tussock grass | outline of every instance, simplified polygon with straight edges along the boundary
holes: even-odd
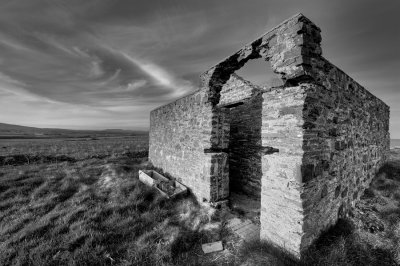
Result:
[[[109,150],[110,142],[98,144],[90,151],[86,150],[90,145],[77,142],[66,154],[75,160],[39,161],[12,165],[4,164],[0,169],[0,265],[383,265],[400,265],[400,153],[392,152],[390,161],[383,167],[364,194],[352,217],[341,221],[322,235],[304,255],[304,261],[298,262],[285,251],[267,243],[258,241],[240,244],[224,225],[225,213],[221,211],[216,212],[203,208],[190,196],[183,197],[170,201],[163,198],[155,191],[138,182],[137,170],[148,168],[146,153],[132,149],[126,150],[127,145],[117,144],[117,151]],[[223,252],[206,255],[201,251],[201,244],[222,239],[225,248]],[[42,156],[58,156],[58,151],[64,151],[67,147],[46,148],[50,151]],[[221,225],[208,230],[202,225],[222,222]],[[79,144],[88,152],[75,155],[79,150]],[[31,156],[39,156],[30,150]],[[7,159],[15,155],[6,154]]]
[[[370,188],[367,189],[350,217],[346,220],[339,220],[337,224],[322,235],[310,249],[306,253],[302,264],[309,265],[400,265],[400,200],[398,196],[400,193],[400,150],[391,150],[389,160],[380,170],[372,181]]]
[[[200,225],[211,219],[191,196],[168,202],[154,190],[138,182],[137,170],[146,168],[146,158],[131,158],[124,156],[119,158],[95,159],[79,161],[75,163],[68,162],[41,165],[38,172],[39,165],[24,165],[17,167],[6,166],[1,169],[0,216],[0,260],[3,265],[186,265],[207,264],[207,257],[202,256],[201,243],[220,239],[219,232],[211,232],[200,230]]]
[[[392,250],[379,247],[373,245],[364,239],[362,235],[367,233],[355,228],[353,222],[349,220],[339,220],[337,224],[322,235],[310,249],[305,253],[303,261],[300,265],[373,265],[396,265]]]

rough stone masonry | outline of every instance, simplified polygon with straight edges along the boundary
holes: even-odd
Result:
[[[260,219],[261,229],[260,237],[286,249],[299,258],[322,231],[335,224],[339,217],[347,215],[369,184],[374,175],[384,163],[389,149],[389,107],[322,56],[320,29],[300,13],[282,23],[202,74],[200,89],[172,103],[159,107],[151,112],[149,158],[152,164],[184,183],[201,202],[215,202],[229,198],[230,191],[239,190],[261,201]],[[282,81],[283,86],[269,87],[259,87],[234,74],[250,60],[262,57]]]

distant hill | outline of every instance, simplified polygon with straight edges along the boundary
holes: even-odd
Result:
[[[73,138],[96,137],[104,137],[127,136],[145,135],[149,133],[146,131],[138,131],[118,129],[94,130],[73,130],[69,129],[49,128],[40,128],[23,126],[3,123],[0,123],[0,139],[27,138]]]
[[[390,143],[390,147],[392,148],[396,148],[400,149],[400,139],[391,139]]]

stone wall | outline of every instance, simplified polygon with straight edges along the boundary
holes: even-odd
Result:
[[[376,173],[386,160],[386,153],[389,148],[389,107],[327,61],[321,58],[325,63],[325,74],[319,73],[319,79],[314,83],[303,83],[295,87],[288,87],[263,94],[264,101],[262,115],[262,136],[263,146],[272,146],[280,151],[262,157],[261,229],[261,237],[286,248],[295,254],[299,254],[304,250],[325,230],[336,223],[337,219],[349,213]]]
[[[261,202],[261,215],[260,219],[261,227],[261,239],[267,240],[276,245],[283,247],[295,255],[299,254],[302,241],[304,214],[302,204],[303,201],[302,196],[301,169],[303,154],[302,144],[303,142],[303,132],[302,125],[304,124],[303,113],[303,109],[306,97],[306,89],[302,86],[293,86],[274,90],[263,94],[262,123],[262,146],[273,148],[270,154],[266,154],[262,156],[262,179]]]
[[[216,201],[229,197],[229,187],[233,190],[240,188],[245,192],[256,197],[261,197],[261,238],[286,249],[298,257],[316,239],[319,234],[349,212],[384,162],[389,148],[389,107],[322,57],[320,29],[300,13],[279,25],[201,75],[201,89],[192,94],[151,112],[150,141],[149,157],[152,163],[180,180],[190,188],[199,200]],[[249,61],[262,57],[280,77],[284,85],[278,88],[262,89],[233,74]]]
[[[304,130],[302,173],[305,185],[302,197],[304,201],[303,205],[306,217],[303,229],[305,233],[303,244],[306,246],[318,236],[320,232],[335,224],[338,218],[347,215],[368,186],[376,173],[386,160],[390,142],[389,129],[389,107],[324,58],[313,61],[313,66],[318,75],[314,84],[307,86],[304,113],[305,122],[303,126]]]
[[[152,111],[150,115],[150,120],[149,159],[152,164],[187,185],[197,197],[200,201],[213,201],[226,198],[229,192],[229,184],[227,163],[227,154],[222,152],[206,152],[211,149],[214,143],[220,144],[227,147],[228,143],[223,143],[225,138],[216,134],[211,133],[215,131],[228,133],[230,125],[223,122],[228,118],[228,112],[219,112],[218,115],[213,114],[211,105],[207,101],[207,94],[200,90],[169,104],[158,108]]]
[[[149,158],[152,164],[182,182],[190,188],[200,201],[216,201],[226,199],[229,195],[229,170],[229,160],[233,160],[233,170],[237,170],[241,173],[233,175],[233,186],[244,185],[244,191],[259,197],[261,180],[260,138],[261,116],[261,88],[255,86],[236,75],[231,75],[230,79],[223,85],[219,104],[215,107],[209,102],[207,94],[203,89],[191,94],[172,103],[158,108],[152,111],[150,117],[150,137]],[[230,125],[241,130],[230,136]],[[243,107],[249,108],[243,117],[237,115],[243,111]],[[235,140],[231,143],[241,143],[241,146],[229,145],[230,140]],[[230,110],[238,109],[231,114]],[[228,156],[231,151],[234,156]]]
[[[269,91],[262,92],[262,100],[260,148],[261,170],[256,172],[263,175],[253,179],[261,179],[261,238],[285,248],[296,256],[300,256],[303,240],[303,227],[304,215],[302,205],[302,186],[301,169],[303,152],[302,148],[303,138],[303,120],[302,112],[306,96],[304,89],[299,84],[312,80],[314,71],[310,63],[311,59],[319,57],[322,52],[320,45],[321,37],[319,28],[305,17],[300,14],[277,26],[269,32],[245,46],[234,54],[208,70],[201,76],[202,86],[208,91],[211,103],[217,107],[223,96],[224,86],[229,80],[234,72],[242,67],[250,60],[261,57],[269,63],[274,71],[282,80],[284,87]],[[260,160],[253,153],[252,159]]]

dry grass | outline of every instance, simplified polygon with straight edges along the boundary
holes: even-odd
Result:
[[[148,135],[143,136],[106,138],[94,139],[90,138],[86,139],[61,139],[13,140],[0,140],[0,157],[21,156],[29,156],[33,157],[38,156],[49,156],[51,157],[64,156],[80,160],[95,157],[117,156],[124,153],[147,150],[148,146]],[[0,166],[3,165],[0,161]]]
[[[220,237],[214,233],[198,230],[202,220],[207,221],[207,215],[202,212],[195,200],[189,197],[179,199],[175,201],[166,201],[155,191],[141,184],[137,178],[137,169],[147,167],[138,160],[120,159],[118,163],[95,160],[88,160],[74,164],[68,163],[45,165],[41,167],[25,166],[18,169],[2,169],[3,173],[0,198],[0,260],[6,265],[14,264],[19,265],[108,265],[112,264],[125,265],[169,265],[195,263],[203,258],[195,254],[200,252],[200,243],[215,240]]]
[[[339,221],[336,225],[319,238],[315,245],[307,252],[304,265],[400,265],[400,197],[398,196],[400,192],[400,150],[396,150],[391,150],[388,163],[383,166],[372,182],[370,188],[366,190],[360,201],[348,219]]]
[[[112,155],[101,159],[97,158],[53,163],[27,163],[16,166],[6,165],[0,168],[0,257],[1,265],[195,265],[202,264],[209,265],[216,264],[214,256],[203,256],[201,249],[201,243],[220,240],[228,233],[219,227],[214,230],[202,230],[202,225],[211,220],[213,213],[201,208],[193,198],[188,196],[172,201],[165,200],[155,191],[139,182],[137,174],[139,169],[149,168],[146,157],[140,152],[131,151],[121,152],[111,151]],[[42,157],[51,156],[43,152]]]
[[[88,149],[90,142],[73,146],[67,155],[45,146],[40,154],[29,151],[24,155],[54,158],[63,155],[74,160],[42,160],[17,163],[13,166],[5,164],[0,169],[0,265],[395,265],[400,262],[400,152],[391,154],[391,160],[374,179],[371,189],[367,190],[350,220],[342,221],[323,235],[307,253],[304,261],[298,262],[283,251],[265,243],[255,242],[239,244],[231,233],[224,226],[224,210],[217,212],[203,208],[190,196],[182,197],[173,201],[166,201],[155,191],[139,183],[137,175],[138,170],[148,168],[146,155],[137,148],[147,144],[119,141],[116,150],[107,147],[111,141],[103,144],[95,142],[92,155]],[[201,250],[201,243],[223,240],[225,251],[219,253],[204,255]],[[220,225],[206,230],[204,226],[210,222]],[[18,154],[14,152],[3,155],[12,159]],[[60,150],[68,149],[66,145]]]

